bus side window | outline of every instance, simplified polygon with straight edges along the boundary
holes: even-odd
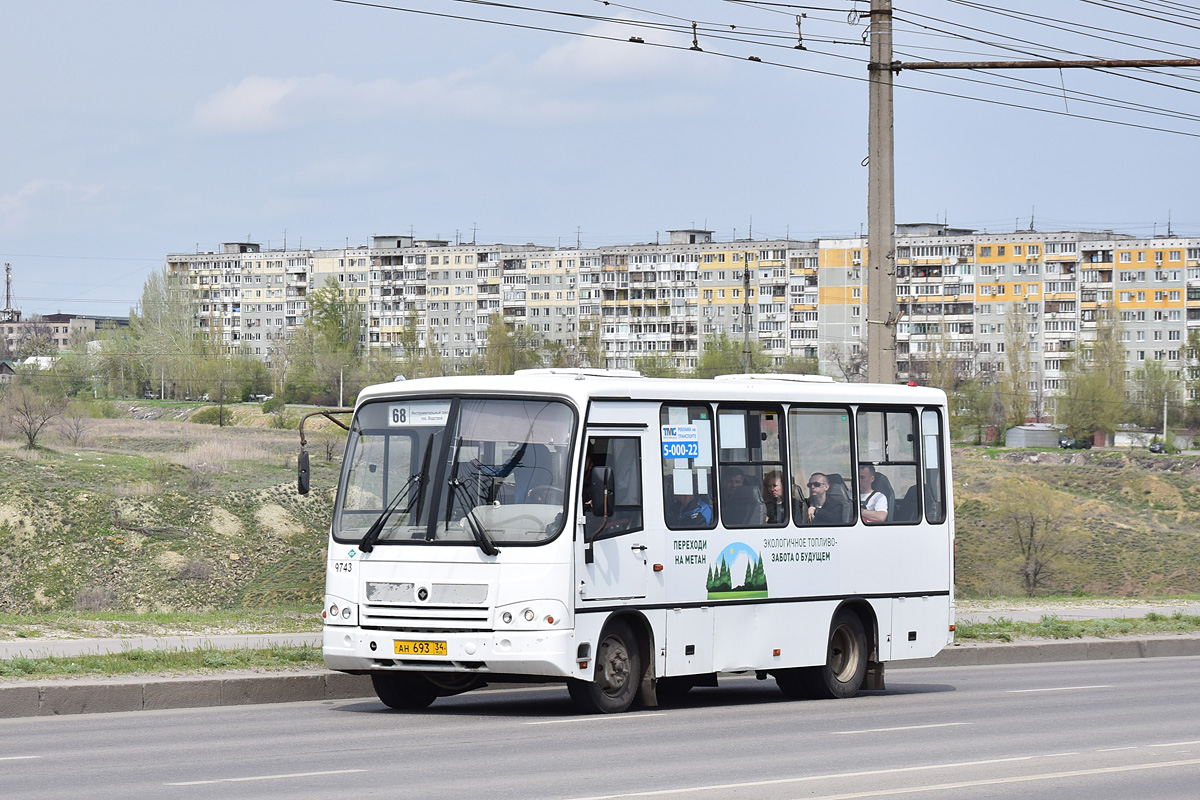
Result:
[[[669,529],[711,529],[716,524],[713,501],[713,431],[711,411],[707,406],[672,406],[664,405],[660,411],[662,458],[663,503],[665,522]],[[689,446],[694,441],[695,449]]]
[[[858,464],[857,471],[859,495],[857,501],[861,518],[867,524],[892,523],[916,524],[920,521],[917,453],[916,414],[912,408],[860,409],[857,414],[858,436]]]
[[[852,477],[850,410],[846,408],[806,408],[794,406],[788,410],[788,448],[791,470],[788,492],[791,498],[794,522],[801,525],[851,525],[856,518],[854,510],[857,504],[851,495]]]
[[[923,442],[925,503],[926,520],[932,524],[940,524],[946,521],[943,462],[941,418],[936,410],[923,410],[921,418]]]
[[[602,538],[642,530],[644,526],[641,489],[640,439],[630,437],[591,437],[588,442],[581,498],[585,521],[585,531],[588,537]],[[591,470],[597,467],[607,467],[612,469],[614,480],[613,507],[606,516],[601,503],[593,501],[590,490]]]
[[[788,520],[788,503],[783,494],[785,480],[782,456],[782,413],[780,408],[733,408],[724,405],[718,410],[719,476],[718,502],[722,522],[727,528],[785,525]],[[777,502],[767,495],[776,485],[781,492]]]

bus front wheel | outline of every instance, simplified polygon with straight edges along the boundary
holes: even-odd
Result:
[[[587,713],[618,713],[626,711],[633,704],[643,676],[643,663],[636,637],[627,623],[618,620],[611,623],[605,630],[596,651],[594,677],[592,681],[572,680],[567,685],[573,701],[579,709]]]
[[[404,710],[419,710],[427,707],[437,698],[437,692],[434,686],[420,674],[401,672],[378,672],[370,674],[374,690],[381,701],[390,708]]]
[[[862,686],[868,666],[867,639],[863,624],[858,615],[848,610],[840,610],[835,616],[832,624],[825,665],[806,669],[804,673],[809,697],[830,699],[855,697]]]

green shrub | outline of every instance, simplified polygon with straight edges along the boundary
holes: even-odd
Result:
[[[264,402],[262,408],[263,413],[270,413],[281,414],[286,407],[286,403],[283,397],[272,397]]]
[[[224,410],[219,406],[209,406],[198,411],[191,415],[189,421],[194,423],[201,424],[217,425],[221,424],[221,418],[223,412],[225,424],[232,424],[232,418],[230,410]]]

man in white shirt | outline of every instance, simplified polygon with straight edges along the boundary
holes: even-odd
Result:
[[[864,522],[871,523],[886,522],[888,513],[888,504],[887,497],[881,492],[875,491],[873,487],[877,470],[872,465],[861,465],[858,471],[860,494],[860,515]]]

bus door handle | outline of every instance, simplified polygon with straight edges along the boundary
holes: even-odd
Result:
[[[643,553],[648,549],[647,546],[639,544],[633,544],[631,547],[631,551]]]

